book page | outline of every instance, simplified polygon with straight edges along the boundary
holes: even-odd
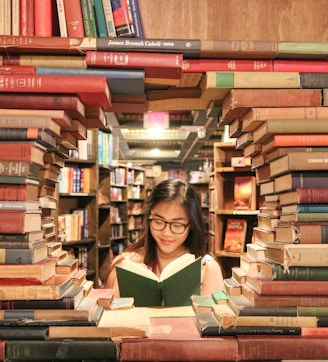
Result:
[[[159,281],[159,279],[155,273],[149,269],[144,264],[138,263],[128,259],[124,259],[121,265],[119,266],[124,269],[134,273],[148,278],[154,280]]]
[[[192,263],[195,259],[195,255],[188,253],[187,253],[169,263],[162,271],[159,279],[161,280],[161,281],[166,279],[177,272],[183,269],[188,265]]]

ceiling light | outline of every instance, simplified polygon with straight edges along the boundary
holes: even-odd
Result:
[[[153,141],[154,139],[163,140],[185,140],[188,136],[189,133],[185,132],[180,132],[179,129],[161,129],[160,131],[157,127],[155,132],[154,127],[150,133],[149,129],[137,128],[133,129],[121,128],[120,130],[125,140],[131,140],[129,141],[138,140],[149,140]]]

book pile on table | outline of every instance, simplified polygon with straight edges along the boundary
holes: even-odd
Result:
[[[210,335],[214,332],[218,335],[231,334],[261,334],[326,335],[328,330],[328,233],[328,220],[327,216],[328,200],[328,138],[326,132],[328,110],[323,105],[327,100],[327,92],[322,89],[284,90],[271,90],[269,99],[264,92],[258,93],[259,97],[253,99],[257,90],[246,91],[233,89],[223,103],[221,123],[231,126],[237,114],[240,126],[236,146],[243,150],[244,157],[250,157],[262,201],[259,211],[257,226],[253,229],[252,243],[246,245],[247,252],[240,256],[240,266],[232,268],[231,277],[224,279],[224,290],[228,296],[226,304],[214,306],[209,316],[199,316],[198,323],[201,333]],[[302,102],[293,96],[294,91],[300,96],[303,91]],[[242,137],[248,142],[237,142]],[[238,106],[232,106],[232,98]],[[314,84],[310,88],[316,88]]]

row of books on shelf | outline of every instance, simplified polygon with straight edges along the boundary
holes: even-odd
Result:
[[[89,231],[88,227],[89,223],[88,216],[88,209],[86,208],[77,209],[73,210],[71,214],[62,214],[58,215],[58,240],[62,242],[74,241],[83,239],[89,237]]]
[[[125,37],[142,37],[143,34],[140,16],[138,1],[134,0],[122,0],[118,1],[104,0],[73,0],[69,1],[65,0],[58,0],[54,1],[48,0],[18,0],[8,1],[6,0],[1,3],[1,12],[3,16],[0,19],[0,23],[1,35],[21,35],[47,37],[55,36],[68,37],[98,37],[102,38]]]
[[[91,192],[90,181],[91,183],[90,176],[91,170],[89,167],[71,166],[65,166],[60,170],[59,178],[58,189],[60,193],[85,193],[87,194]]]

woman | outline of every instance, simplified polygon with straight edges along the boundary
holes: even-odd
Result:
[[[129,258],[136,262],[143,264],[159,276],[164,267],[172,261],[183,254],[192,253],[196,257],[203,256],[201,295],[210,295],[213,290],[218,290],[223,288],[223,278],[221,269],[218,263],[209,255],[204,254],[204,233],[203,214],[201,209],[198,195],[195,189],[189,184],[180,180],[165,180],[155,186],[146,203],[145,221],[143,230],[140,239],[115,258],[112,262],[106,284],[106,288],[113,288],[115,291],[115,296],[119,296],[119,291],[116,273],[115,266],[120,264],[124,258]]]

